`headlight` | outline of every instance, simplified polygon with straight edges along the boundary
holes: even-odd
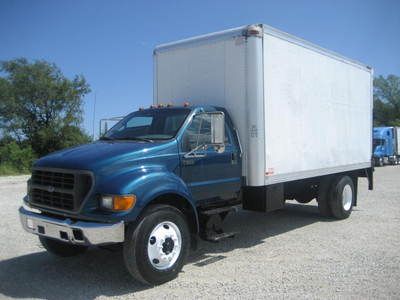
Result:
[[[100,199],[100,207],[104,209],[115,211],[125,211],[130,209],[135,205],[136,201],[136,196],[134,195],[102,195]]]

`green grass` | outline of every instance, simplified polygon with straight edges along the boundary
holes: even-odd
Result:
[[[0,164],[0,176],[6,176],[19,175],[23,175],[30,174],[30,170],[21,170],[17,168],[14,166],[7,164]]]

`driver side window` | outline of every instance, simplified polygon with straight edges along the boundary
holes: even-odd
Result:
[[[194,117],[191,123],[187,128],[183,136],[182,149],[184,152],[188,152],[201,145],[210,144],[211,142],[211,120],[209,115],[202,114],[194,116]]]

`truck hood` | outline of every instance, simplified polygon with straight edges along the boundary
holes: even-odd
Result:
[[[148,157],[149,155],[153,155],[160,150],[165,150],[172,142],[156,142],[152,143],[127,141],[99,141],[92,143],[83,145],[55,152],[41,158],[34,164],[34,167],[44,167],[89,170],[94,171],[105,166],[109,166],[118,163],[124,162],[130,164],[144,157]],[[176,148],[170,150],[176,153]]]

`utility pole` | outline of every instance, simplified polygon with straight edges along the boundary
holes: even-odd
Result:
[[[95,137],[95,122],[96,106],[97,94],[95,91],[94,97],[94,101],[93,114],[92,129],[92,138],[94,141]]]

